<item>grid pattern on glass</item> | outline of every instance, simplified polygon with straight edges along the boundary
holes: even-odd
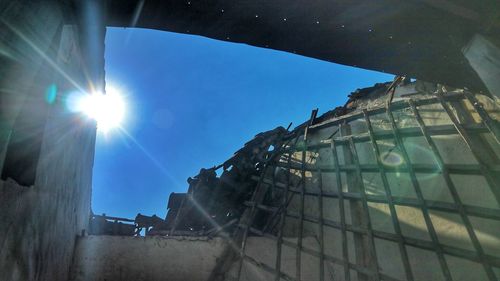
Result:
[[[267,161],[260,177],[254,177],[256,187],[252,202],[248,203],[249,217],[240,221],[241,242],[236,280],[252,280],[250,272],[263,271],[259,278],[267,280],[346,280],[422,280],[429,277],[440,280],[465,280],[469,274],[477,280],[498,280],[500,264],[499,233],[473,222],[480,219],[493,224],[500,222],[500,163],[487,152],[499,149],[498,122],[479,102],[477,96],[466,91],[445,93],[439,92],[432,98],[399,100],[382,107],[353,113],[326,123],[305,126]],[[454,175],[475,176],[483,178],[487,188],[496,201],[495,207],[465,203],[469,193],[458,190]],[[468,153],[474,156],[475,161],[449,163],[444,160],[447,152],[435,143],[441,141],[453,146],[457,140],[464,142]],[[432,161],[428,163],[413,163],[407,140],[413,137],[423,138]],[[427,105],[438,106],[450,123],[433,125],[421,113]],[[267,254],[274,258],[273,262],[263,260],[257,250],[247,250],[247,240],[256,238],[266,242],[252,244],[252,248],[265,243]],[[382,113],[388,122],[386,130],[374,130],[371,118]],[[414,125],[398,127],[399,117],[395,117],[398,110],[405,110]],[[363,119],[365,131],[352,134],[351,121]],[[332,130],[331,138],[308,142],[321,130]],[[360,155],[370,148],[376,162],[360,162]],[[275,178],[277,169],[284,170],[287,176],[284,180]],[[266,200],[270,192],[279,198],[279,202]],[[379,174],[380,181],[375,182],[366,174]],[[407,194],[396,192],[404,187],[412,191]],[[479,122],[472,122],[471,114],[480,116]],[[436,195],[430,194],[427,188],[434,183],[432,188]],[[466,101],[473,105],[472,110],[463,105]],[[495,141],[486,142],[483,138],[488,135]],[[364,150],[359,149],[359,143],[367,143]],[[449,194],[451,199],[445,201],[442,194]],[[383,144],[391,149],[382,149]],[[339,235],[331,235],[335,230]],[[245,266],[249,269],[242,273]]]

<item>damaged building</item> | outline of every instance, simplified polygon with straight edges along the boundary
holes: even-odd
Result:
[[[284,1],[247,3],[242,1],[88,1],[0,1],[1,86],[0,208],[0,280],[102,281],[201,280],[500,280],[500,137],[499,119],[500,35],[499,4],[491,2],[431,1],[396,3],[392,1],[332,1],[298,2],[293,8]],[[272,128],[248,141],[231,158],[215,167],[201,167],[199,174],[187,179],[186,193],[172,193],[166,203],[167,217],[137,215],[136,219],[91,214],[90,201],[96,124],[89,124],[62,110],[60,97],[52,99],[52,91],[63,93],[76,89],[88,91],[104,88],[104,39],[106,26],[132,26],[195,34],[217,39],[276,49],[330,61],[397,74],[393,81],[353,91],[345,104],[318,116],[316,108],[300,125]]]
[[[204,267],[195,273],[187,269],[172,270],[183,266],[175,264],[164,268],[163,276],[176,275],[167,280],[300,280],[339,280],[488,280],[488,274],[499,274],[495,256],[499,254],[500,237],[496,234],[500,226],[498,207],[499,195],[495,189],[499,175],[496,165],[500,153],[496,124],[500,116],[494,97],[436,84],[398,78],[392,83],[383,83],[353,92],[344,106],[317,117],[315,109],[306,122],[291,131],[281,127],[259,134],[220,166],[200,170],[199,175],[188,179],[189,187],[186,194],[170,194],[166,219],[139,215],[135,220],[136,227],[147,228],[146,237],[125,237],[127,233],[117,233],[113,236],[84,236],[78,240],[74,280],[155,280],[155,265],[149,262],[170,251],[199,256]],[[145,263],[134,260],[144,254]],[[215,175],[218,168],[222,170],[220,176]],[[124,255],[132,257],[118,259]]]

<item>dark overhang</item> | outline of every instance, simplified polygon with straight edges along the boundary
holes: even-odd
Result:
[[[403,1],[389,0],[302,0],[298,1],[282,0],[234,0],[230,1],[214,0],[144,0],[107,0],[107,26],[124,27],[131,26],[200,35],[216,39],[285,51],[332,62],[395,74],[407,75],[414,78],[483,90],[484,86],[460,51],[476,33],[482,34],[494,39],[500,38],[500,6],[496,0],[467,1],[429,0],[407,0]]]

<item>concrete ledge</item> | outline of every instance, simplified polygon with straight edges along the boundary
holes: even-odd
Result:
[[[85,281],[89,280],[96,281],[153,281],[166,280],[170,281],[185,280],[207,280],[226,244],[222,238],[190,237],[136,237],[114,236],[86,236],[79,238],[75,250],[74,265],[72,271],[72,281]]]

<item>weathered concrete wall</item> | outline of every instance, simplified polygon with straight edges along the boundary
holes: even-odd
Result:
[[[221,238],[208,239],[203,237],[192,238],[188,237],[134,237],[112,236],[85,236],[78,239],[75,255],[75,262],[73,267],[71,281],[196,281],[207,280],[226,244]]]
[[[0,1],[0,170],[4,179],[0,181],[0,281],[29,280],[67,281],[76,238],[87,226],[90,207],[92,170],[95,138],[95,123],[84,121],[79,115],[66,110],[66,96],[73,91],[88,91],[89,84],[98,85],[103,82],[104,50],[103,45],[104,25],[100,33],[94,33],[100,46],[91,58],[82,43],[90,40],[65,1]],[[30,170],[35,177],[20,184],[12,171],[22,175]],[[98,73],[87,66],[91,61],[101,66]],[[16,162],[19,156],[23,156],[22,162]]]
[[[487,38],[477,33],[462,50],[463,54],[490,92],[498,98],[500,97],[500,81],[497,79],[500,74],[500,50],[498,46]]]

